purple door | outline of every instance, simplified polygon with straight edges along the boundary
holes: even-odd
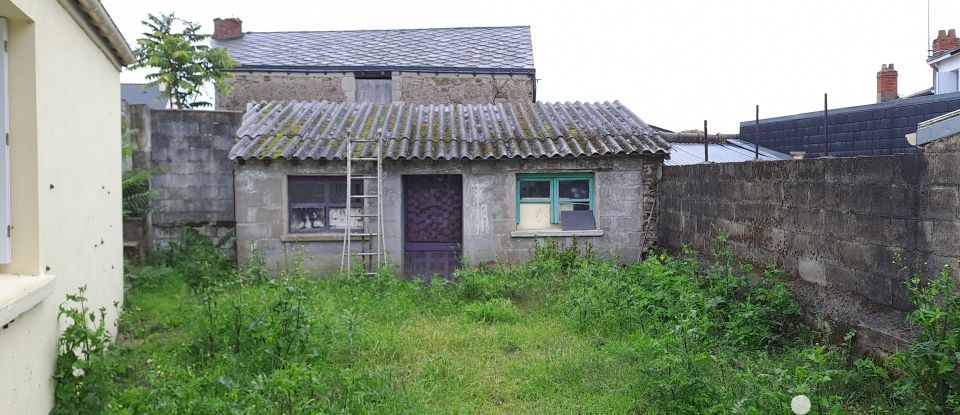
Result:
[[[432,275],[448,276],[460,264],[463,229],[462,208],[462,175],[405,175],[403,179],[404,245],[404,274],[411,278],[418,277],[428,282]]]

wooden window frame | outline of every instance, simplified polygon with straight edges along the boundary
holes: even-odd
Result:
[[[286,182],[287,189],[286,206],[286,229],[285,234],[292,235],[331,234],[340,234],[345,230],[341,227],[335,227],[330,225],[330,209],[362,208],[363,200],[358,198],[351,201],[346,200],[342,203],[332,203],[330,196],[333,185],[340,184],[346,181],[346,176],[295,175],[288,175]],[[290,185],[296,181],[308,182],[309,185],[324,186],[324,202],[302,202],[296,203],[292,202],[293,196]],[[292,229],[292,221],[294,217],[293,209],[306,209],[304,208],[323,209],[323,226],[320,228]],[[352,185],[360,187],[360,193],[354,194],[363,194],[363,186],[362,181],[356,179]],[[346,193],[343,198],[346,199]],[[361,228],[353,228],[358,230]]]
[[[550,204],[550,224],[560,224],[560,205],[566,203],[589,204],[590,211],[596,212],[595,203],[596,188],[594,175],[591,171],[590,173],[517,173],[516,178],[516,223],[520,224],[520,204]],[[559,186],[561,181],[571,181],[573,180],[587,180],[589,184],[589,197],[585,199],[581,199],[559,198]],[[538,198],[521,198],[520,189],[520,184],[524,181],[548,181],[550,184],[550,195],[548,199]]]

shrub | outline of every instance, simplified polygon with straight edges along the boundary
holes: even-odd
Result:
[[[232,232],[215,243],[196,229],[185,226],[181,238],[158,252],[154,261],[173,267],[190,286],[196,288],[206,288],[235,279],[237,275],[234,262],[230,259],[224,251],[224,247],[233,241],[235,236]]]
[[[893,357],[893,364],[904,373],[897,385],[908,402],[915,402],[915,412],[929,414],[960,413],[960,298],[952,270],[949,266],[943,268],[933,279],[924,284],[920,270],[907,280],[906,285],[911,293],[911,299],[917,308],[908,315],[908,321],[920,327],[921,331],[913,344]]]

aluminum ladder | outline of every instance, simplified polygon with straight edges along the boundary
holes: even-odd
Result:
[[[386,264],[384,252],[382,211],[382,146],[383,140],[381,131],[372,131],[365,137],[360,134],[353,135],[348,129],[346,133],[346,159],[347,201],[341,267],[341,272],[352,272],[356,263],[362,264],[362,273],[366,275],[376,275],[380,267]],[[354,195],[352,183],[358,179],[362,184],[363,193]],[[362,206],[359,213],[354,213],[352,203],[356,200],[360,200]],[[360,222],[360,229],[354,229],[353,224],[358,218]]]

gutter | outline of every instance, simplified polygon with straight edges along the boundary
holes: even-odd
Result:
[[[242,65],[231,70],[235,72],[280,72],[297,73],[320,72],[366,72],[381,71],[443,73],[476,74],[509,74],[514,75],[518,74],[535,76],[535,68],[491,68],[469,67],[447,67],[425,66],[291,66],[269,65]]]
[[[118,70],[135,62],[134,53],[99,0],[58,0],[63,7],[109,59]]]

